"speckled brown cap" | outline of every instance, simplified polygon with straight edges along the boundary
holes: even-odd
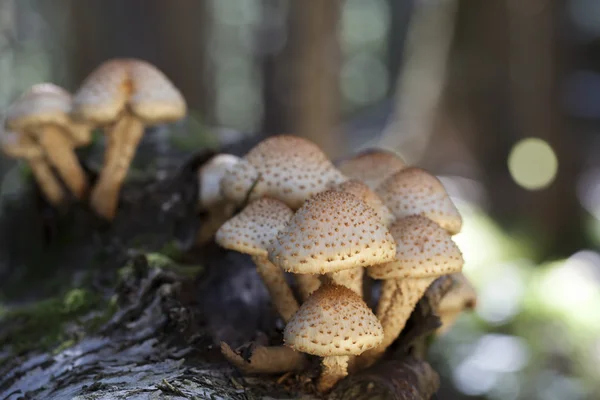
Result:
[[[346,287],[334,285],[324,285],[314,292],[302,305],[286,326],[284,333],[284,343],[295,350],[323,357],[350,355],[358,355],[378,345],[383,339],[383,330],[381,324],[362,298]]]
[[[432,221],[422,216],[410,216],[399,220],[391,226],[390,230],[397,244],[396,256],[394,261],[385,264],[375,265],[368,268],[368,274],[376,279],[421,278],[437,276],[459,272],[462,268],[464,262],[460,250],[452,240],[448,232]]]
[[[458,211],[452,202],[441,182],[434,176],[421,168],[411,167],[396,173],[388,178],[375,190],[397,219],[412,215],[422,215],[434,221],[452,234],[458,233],[462,226],[462,219]]]
[[[51,83],[43,83],[34,85],[27,91],[11,104],[6,113],[5,123],[7,128],[13,130],[24,130],[40,124],[55,124],[59,126],[68,126],[70,123],[69,118],[69,114],[71,107],[71,95],[63,89]]]
[[[247,206],[238,214],[223,224],[217,232],[215,237],[216,243],[225,248],[252,255],[259,256],[267,256],[267,249],[271,241],[275,236],[277,232],[285,227],[287,222],[292,218],[293,213],[290,208],[283,203],[275,199],[265,197],[252,202]]]
[[[261,196],[250,196],[250,191],[260,193],[264,192],[264,183],[259,180],[259,173],[255,167],[243,158],[236,163],[229,166],[222,177],[220,186],[221,192],[225,198],[234,203],[240,204],[248,198],[258,198]]]
[[[368,185],[358,180],[353,179],[333,186],[332,190],[344,192],[352,194],[374,209],[385,225],[388,226],[392,223],[395,218],[389,209],[374,191],[370,189]]]
[[[339,169],[346,177],[359,180],[367,184],[370,188],[374,189],[388,177],[406,167],[405,162],[397,155],[390,151],[382,149],[369,149],[359,153],[348,159],[341,161],[338,166]]]
[[[251,194],[251,198],[256,198],[264,195],[276,198],[284,202],[294,209],[298,209],[307,198],[325,189],[332,183],[338,183],[344,181],[345,177],[336,169],[324,153],[313,143],[305,139],[290,135],[271,136],[260,143],[247,153],[243,158],[254,167],[260,176],[259,181]],[[248,186],[249,181],[243,168],[239,166],[230,172],[231,176],[225,178],[223,184]],[[246,187],[241,193],[247,193],[250,187]],[[241,198],[232,198],[231,200],[240,202]],[[224,193],[228,193],[227,188],[224,188]]]
[[[287,271],[295,273],[318,273],[322,274],[352,268],[384,263],[393,260],[396,250],[396,245],[390,233],[372,208],[352,194],[333,191],[324,191],[310,198],[295,214],[285,229],[279,232],[269,252],[269,259],[275,264]]]

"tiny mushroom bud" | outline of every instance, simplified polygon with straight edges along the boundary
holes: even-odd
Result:
[[[313,143],[305,139],[290,135],[280,135],[267,138],[252,149],[243,157],[243,161],[229,169],[222,182],[223,194],[231,200],[239,204],[243,202],[246,198],[253,199],[263,196],[268,196],[279,199],[293,209],[299,208],[307,198],[326,189],[330,184],[342,182],[346,179],[333,165],[324,153]]]
[[[383,332],[381,324],[362,298],[344,286],[325,284],[315,291],[302,305],[298,311],[287,324],[284,333],[284,341],[286,345],[298,351],[322,357],[323,370],[317,387],[321,392],[325,392],[332,388],[337,382],[348,374],[347,369],[350,356],[359,355],[365,351],[378,345],[383,340]]]
[[[344,192],[352,194],[363,201],[372,208],[381,219],[386,226],[392,225],[391,224],[395,218],[388,208],[374,191],[366,184],[358,180],[353,179],[333,186],[331,190]]]
[[[375,190],[397,219],[412,215],[422,215],[432,220],[452,234],[458,233],[462,226],[462,219],[458,211],[452,202],[441,182],[434,176],[421,168],[412,167],[401,170],[388,178]]]
[[[73,115],[80,120],[106,128],[107,146],[104,165],[97,184],[93,190],[91,197],[91,204],[98,214],[108,219],[113,219],[117,207],[119,192],[144,131],[144,126],[172,122],[184,117],[187,110],[185,101],[181,94],[162,72],[152,65],[144,61],[133,59],[114,59],[104,63],[90,74],[74,97]]]
[[[422,216],[411,216],[400,219],[391,226],[390,230],[397,244],[396,257],[394,261],[385,264],[375,265],[368,268],[368,273],[372,278],[385,280],[379,305],[377,311],[377,316],[381,320],[385,335],[383,342],[376,348],[367,353],[363,357],[366,365],[370,364],[380,357],[399,335],[417,303],[432,282],[439,276],[459,272],[462,268],[464,262],[461,252],[451,238],[450,234],[434,222]]]
[[[65,199],[65,194],[59,182],[53,173],[44,156],[42,148],[29,136],[16,132],[0,129],[0,147],[5,154],[11,157],[24,159],[28,164],[37,183],[48,201],[54,206],[61,206]]]
[[[216,206],[225,202],[225,200],[221,192],[221,181],[228,168],[238,163],[241,159],[236,156],[228,154],[218,154],[212,158],[198,170],[199,182],[199,208],[203,210],[208,210]]]
[[[281,316],[287,322],[298,309],[298,304],[291,290],[286,281],[283,270],[271,263],[267,257],[267,249],[277,232],[285,227],[286,223],[290,220],[293,214],[290,208],[278,200],[272,198],[264,197],[250,203],[238,214],[221,226],[216,234],[215,240],[220,246],[243,253],[251,255],[257,267],[258,272],[266,286],[271,296],[274,305]]]
[[[442,326],[437,331],[438,334],[442,334],[448,331],[452,326],[456,320],[465,309],[474,309],[477,302],[477,292],[467,278],[462,272],[451,275],[455,283],[448,293],[442,298],[436,312],[439,316],[442,322]]]
[[[33,86],[12,104],[6,114],[5,124],[8,129],[30,135],[38,141],[44,151],[46,157],[55,168],[69,190],[79,199],[83,198],[87,190],[88,185],[86,177],[74,151],[75,147],[88,144],[91,140],[91,129],[87,126],[71,121],[69,114],[72,103],[71,95],[63,89],[50,83],[44,83]]]
[[[324,191],[310,198],[294,215],[290,222],[277,235],[269,252],[269,259],[275,264],[287,271],[298,274],[327,274],[335,282],[350,287],[362,296],[362,276],[364,267],[392,261],[396,251],[396,245],[391,234],[372,208],[352,194],[334,191]],[[342,272],[350,269],[354,271]]]
[[[339,162],[338,167],[341,172],[347,177],[361,181],[368,185],[373,190],[377,188],[380,183],[390,176],[406,167],[405,162],[398,156],[390,151],[382,149],[367,149],[345,160]]]

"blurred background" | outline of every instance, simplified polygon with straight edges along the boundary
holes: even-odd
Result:
[[[408,162],[429,169],[440,177],[464,216],[464,231],[455,237],[465,256],[465,273],[480,292],[477,311],[461,317],[456,326],[433,345],[431,359],[443,378],[439,399],[555,400],[600,399],[600,129],[600,0],[241,0],[237,1],[89,0],[0,0],[0,111],[31,85],[48,80],[74,92],[88,73],[100,63],[112,57],[136,57],[150,61],[166,73],[186,97],[190,110],[188,120],[172,129],[167,145],[191,150],[226,142],[234,137],[295,132],[316,142],[335,160],[374,145],[395,150]],[[13,192],[21,177],[14,160],[0,157],[1,195]]]

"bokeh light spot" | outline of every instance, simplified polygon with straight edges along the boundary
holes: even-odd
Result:
[[[522,187],[529,190],[538,190],[548,187],[553,181],[556,175],[558,168],[558,160],[553,150],[549,144],[543,140],[538,138],[526,138],[516,143],[513,147],[508,158],[508,167],[513,180]]]

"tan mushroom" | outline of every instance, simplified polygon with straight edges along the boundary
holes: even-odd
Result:
[[[324,190],[333,183],[340,183],[346,179],[333,165],[324,153],[313,143],[305,139],[290,135],[281,135],[267,138],[252,149],[244,156],[242,161],[229,169],[222,182],[222,189],[225,196],[240,205],[246,198],[251,200],[263,196],[268,196],[279,199],[293,209],[298,209],[306,199],[315,194]]]
[[[286,345],[298,351],[323,357],[322,363],[323,369],[318,385],[319,391],[326,392],[347,375],[348,363],[350,356],[359,355],[365,351],[378,345],[383,338],[383,332],[381,324],[362,298],[346,287],[326,284],[322,286],[307,299],[288,323],[284,332],[284,341]]]
[[[387,226],[391,225],[395,218],[388,208],[379,197],[367,184],[355,179],[351,179],[340,184],[334,185],[331,190],[339,191],[349,193],[354,195],[372,208],[381,219],[383,223]]]
[[[0,146],[3,152],[10,157],[17,158],[25,160],[28,164],[36,181],[45,197],[52,205],[59,206],[63,204],[65,200],[65,194],[58,180],[54,175],[44,156],[43,150],[30,136],[11,131],[0,129]]]
[[[71,95],[63,89],[51,83],[35,84],[11,105],[6,114],[5,124],[7,129],[31,135],[39,142],[47,158],[72,194],[78,199],[82,199],[87,191],[88,185],[85,173],[80,164],[74,151],[75,147],[89,144],[91,140],[91,130],[88,126],[73,122],[69,116],[72,104]]]
[[[381,320],[385,337],[381,344],[376,348],[363,355],[363,362],[367,365],[371,364],[378,359],[400,334],[417,303],[432,282],[439,276],[459,272],[462,268],[464,262],[460,251],[451,238],[450,234],[434,222],[422,216],[410,216],[399,220],[389,229],[397,243],[396,257],[394,261],[385,264],[375,265],[368,268],[368,273],[372,278],[385,280],[382,289],[382,293],[376,316]]]
[[[406,167],[405,163],[399,156],[388,150],[380,149],[367,149],[349,158],[342,161],[338,164],[338,168],[343,174],[349,178],[361,181],[368,185],[371,189],[375,190],[385,179]]]
[[[278,200],[266,197],[253,201],[238,214],[221,226],[216,234],[215,239],[220,246],[243,253],[251,255],[257,267],[258,272],[270,293],[273,304],[286,323],[298,309],[298,304],[286,280],[283,270],[271,263],[267,257],[267,249],[278,231],[284,228],[286,224],[291,218],[293,214],[290,208]]]
[[[422,215],[432,220],[452,234],[458,233],[462,226],[462,219],[458,211],[452,202],[441,182],[434,176],[421,168],[411,167],[402,170],[389,177],[375,190],[397,219],[412,215]]]
[[[336,283],[348,286],[362,297],[362,276],[364,267],[392,261],[396,251],[396,245],[388,230],[372,208],[352,194],[333,191],[324,191],[312,197],[298,210],[283,230],[278,233],[269,252],[269,259],[275,264],[287,271],[297,274],[326,274]]]
[[[73,115],[80,120],[105,128],[107,143],[104,165],[98,181],[91,194],[91,205],[98,214],[108,219],[112,219],[116,213],[119,192],[146,126],[172,122],[184,117],[187,111],[185,101],[181,94],[162,72],[152,65],[144,61],[133,59],[114,59],[104,63],[90,74],[74,97]]]
[[[475,289],[463,273],[456,273],[451,276],[455,283],[447,294],[442,298],[436,311],[442,322],[442,326],[437,330],[437,334],[441,335],[449,331],[462,312],[465,310],[470,310],[475,308],[477,301],[477,293]]]

